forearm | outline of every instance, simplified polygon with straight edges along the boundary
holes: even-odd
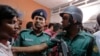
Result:
[[[46,43],[42,43],[44,44],[37,45],[26,47],[12,47],[13,52],[38,52],[43,50],[47,48],[48,47]]]

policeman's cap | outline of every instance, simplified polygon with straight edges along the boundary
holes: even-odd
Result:
[[[46,19],[47,18],[47,14],[45,10],[41,9],[40,9],[33,11],[31,18],[34,19],[35,16],[40,16],[45,18]]]

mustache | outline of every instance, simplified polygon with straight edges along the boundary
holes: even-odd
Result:
[[[35,23],[35,27],[38,28],[42,27],[41,26],[41,23]]]
[[[35,25],[41,25],[41,23],[37,22],[36,21]]]

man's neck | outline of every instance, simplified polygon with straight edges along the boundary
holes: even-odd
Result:
[[[40,34],[42,31],[43,30],[34,30],[35,34]]]
[[[78,34],[79,30],[77,29],[73,31],[70,31],[69,35],[70,39],[76,38],[74,37]]]

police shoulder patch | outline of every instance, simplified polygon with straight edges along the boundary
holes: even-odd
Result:
[[[97,46],[95,44],[93,47],[93,52],[98,53],[99,51]]]

